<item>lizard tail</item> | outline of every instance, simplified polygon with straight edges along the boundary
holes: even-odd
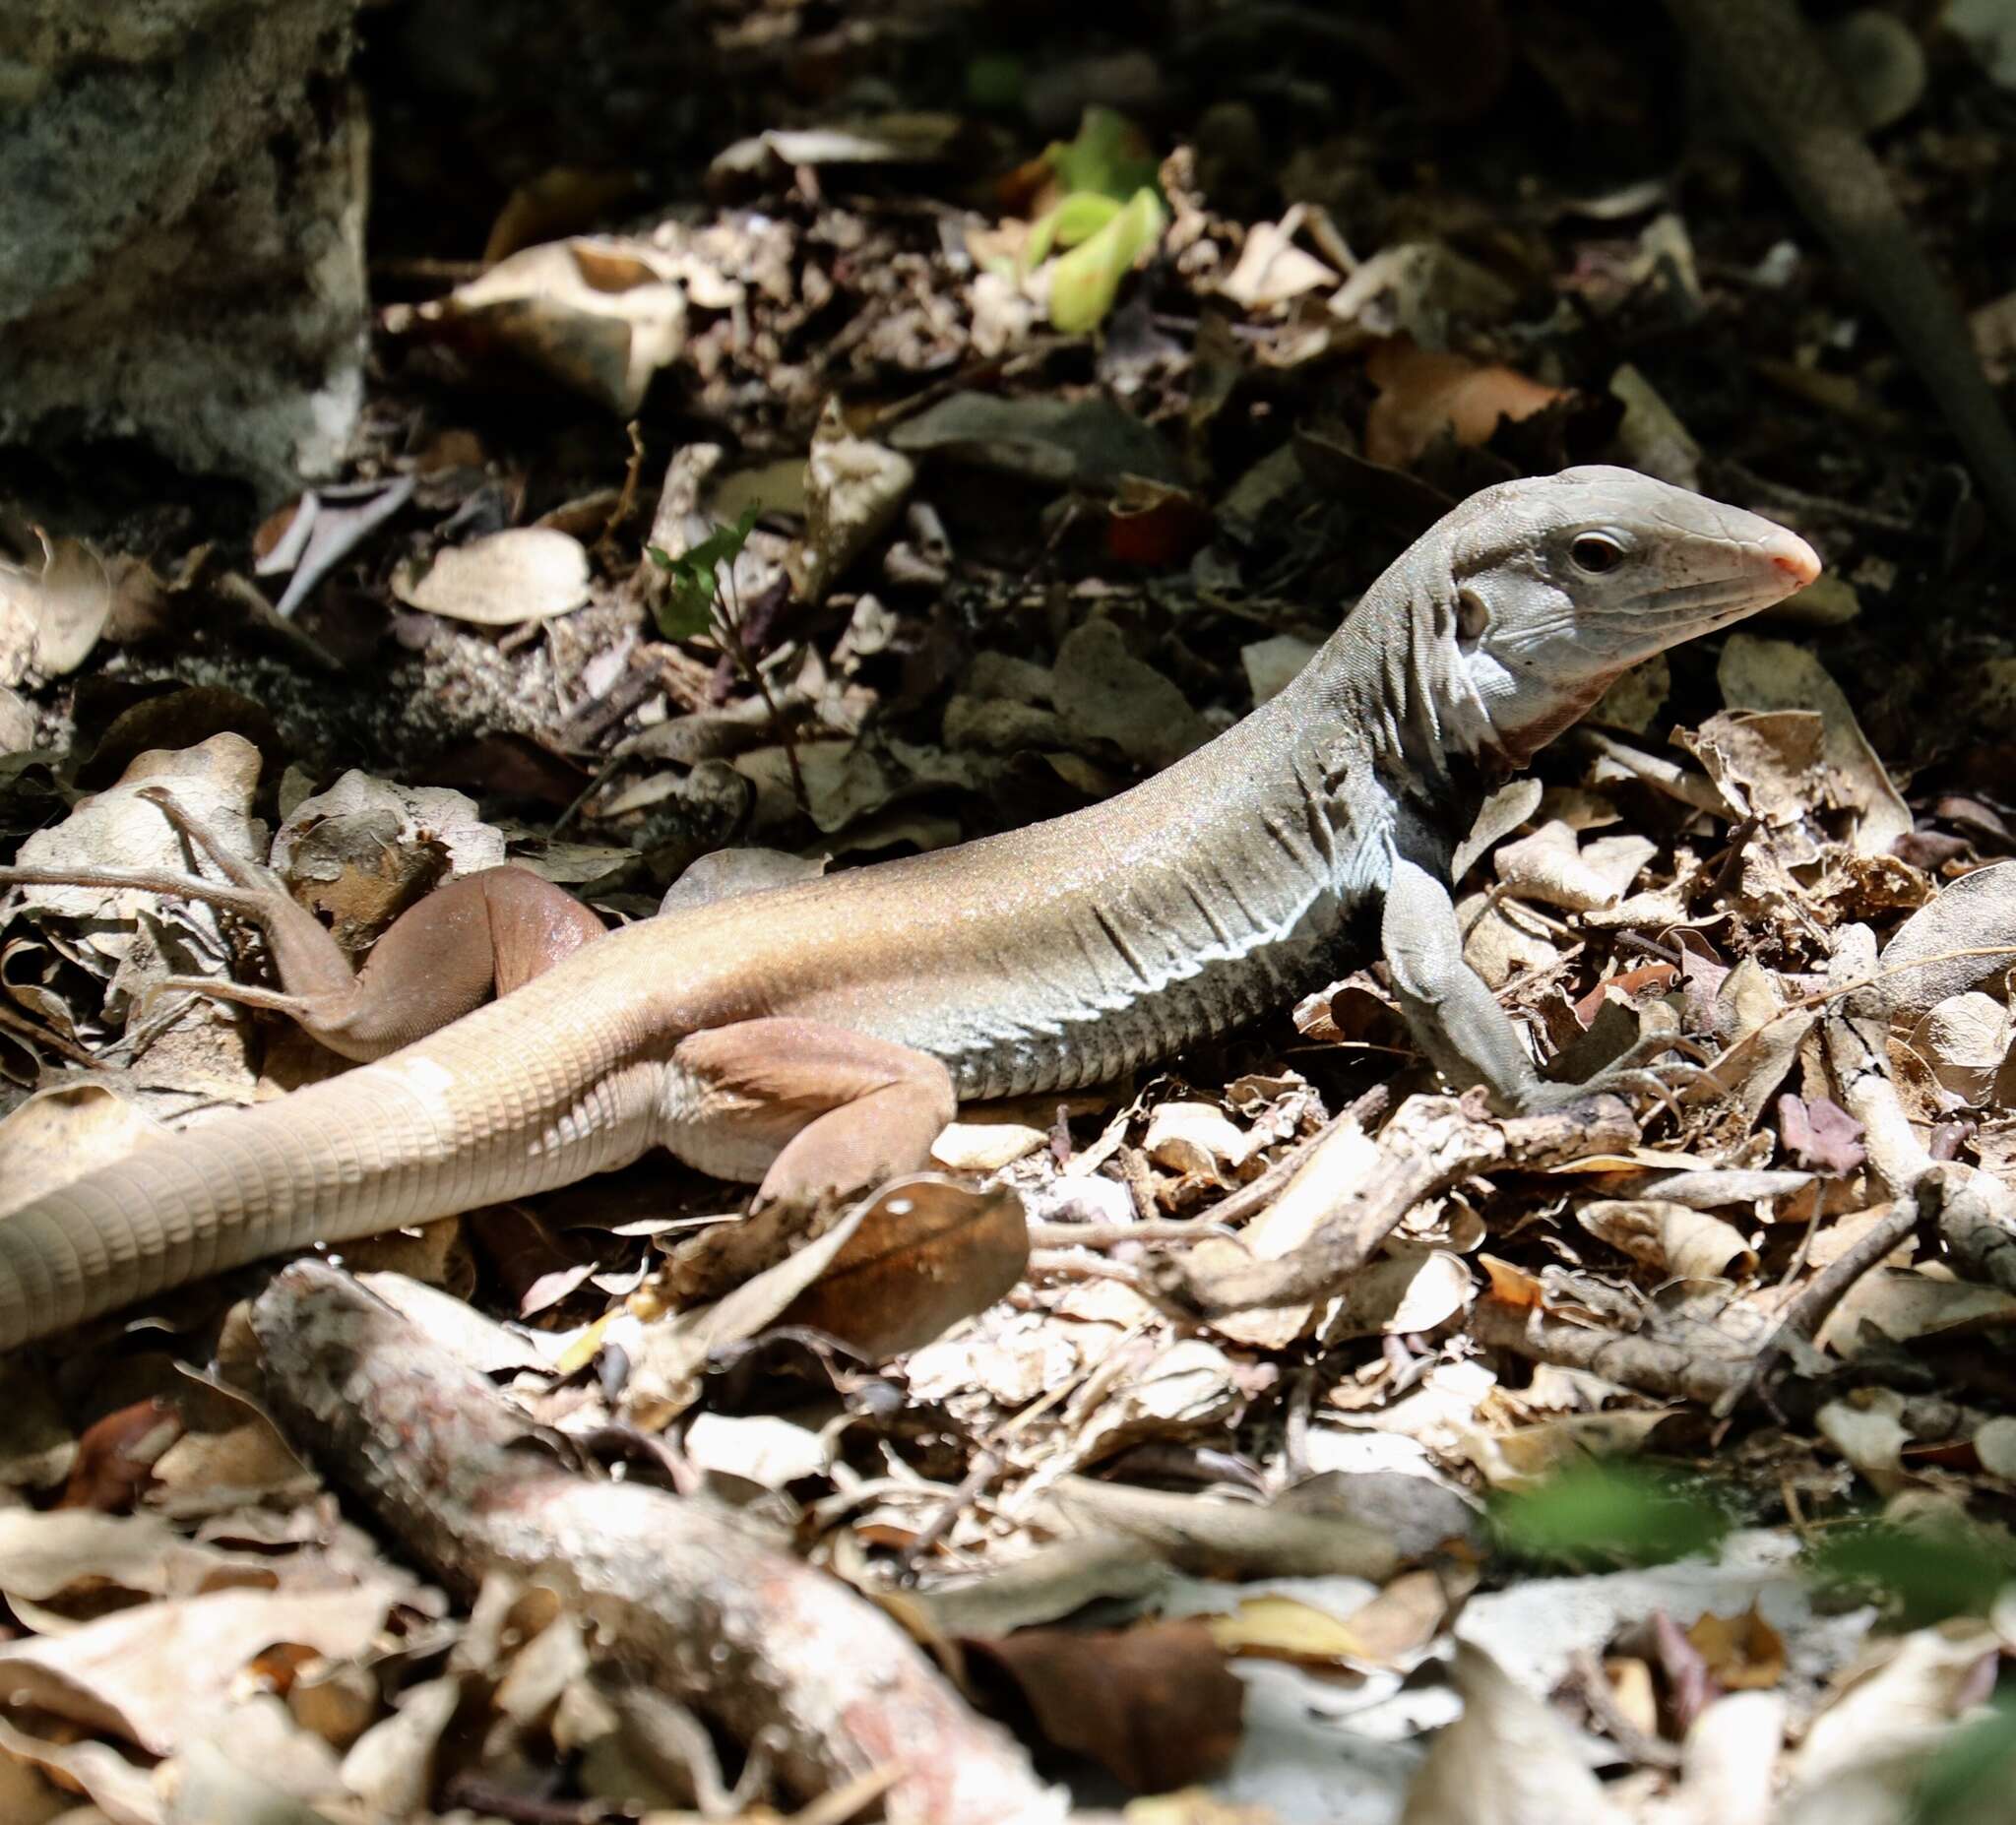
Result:
[[[633,1161],[658,1139],[662,1068],[640,1053],[636,1020],[614,996],[545,991],[563,970],[388,1058],[275,1101],[151,1141],[133,1153],[0,1219],[0,1352],[191,1281],[315,1241],[343,1241],[562,1184]]]
[[[1969,326],[1918,240],[1830,68],[1790,0],[1668,0],[1688,34],[1707,56],[1751,135],[1808,219],[1820,229],[1914,364],[1976,471],[1980,486],[2006,524],[2016,525],[2016,438],[1975,352]]]

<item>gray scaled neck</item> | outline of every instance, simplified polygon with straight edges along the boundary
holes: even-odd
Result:
[[[1058,891],[1046,899],[1041,944],[1009,919],[999,924],[980,970],[1021,975],[1025,990],[988,1008],[968,1007],[939,1050],[966,1097],[1009,1095],[1098,1082],[1165,1057],[1317,986],[1345,963],[1353,912],[1386,887],[1397,834],[1417,849],[1412,827],[1431,825],[1452,787],[1440,740],[1448,725],[1411,598],[1412,579],[1399,565],[1388,571],[1292,683],[1225,735],[1121,797],[1042,829]]]

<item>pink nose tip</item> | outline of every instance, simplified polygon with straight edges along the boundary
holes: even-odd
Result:
[[[1794,580],[1794,589],[1802,589],[1816,580],[1822,571],[1821,561],[1808,543],[1788,532],[1772,554],[1772,563]]]

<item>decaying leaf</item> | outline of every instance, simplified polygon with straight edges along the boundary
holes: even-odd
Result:
[[[1861,993],[1872,1007],[1915,1020],[1939,1003],[2006,974],[2016,963],[2016,863],[2002,862],[1972,872],[1945,886],[1931,902],[1911,915],[1882,948],[1876,980]]]
[[[1151,1622],[1128,1630],[1078,1632],[1035,1628],[992,1641],[965,1641],[965,1652],[1010,1680],[1045,1739],[1061,1748],[1092,1758],[1134,1792],[1157,1793],[1208,1778],[1225,1767],[1238,1747],[1243,1687],[1226,1665],[1226,1655],[1201,1622]]]
[[[1464,446],[1487,442],[1503,418],[1518,421],[1571,396],[1559,390],[1543,386],[1504,366],[1480,366],[1454,354],[1432,352],[1401,337],[1375,350],[1367,363],[1367,373],[1380,391],[1367,415],[1364,452],[1369,461],[1405,469],[1445,433]]]
[[[1578,1209],[1577,1218],[1586,1229],[1657,1270],[1684,1278],[1719,1279],[1732,1271],[1744,1275],[1754,1270],[1757,1259],[1739,1231],[1718,1217],[1660,1199],[1595,1200]]]
[[[1109,620],[1096,617],[1073,631],[1059,648],[1054,690],[1057,709],[1071,730],[1085,740],[1113,742],[1129,759],[1151,769],[1168,765],[1210,739],[1210,728],[1169,679],[1128,652],[1121,631]]]
[[[53,539],[37,533],[41,560],[22,567],[0,562],[0,685],[16,685],[31,666],[47,675],[62,675],[78,669],[94,646],[112,608],[115,594],[104,561],[85,543],[73,538]]]
[[[121,1610],[59,1636],[0,1644],[0,1674],[16,1694],[51,1716],[111,1733],[154,1754],[167,1754],[214,1715],[230,1683],[248,1661],[276,1646],[292,1645],[332,1658],[357,1657],[373,1642],[394,1594],[388,1587],[310,1593],[223,1591]]]
[[[1862,732],[1844,695],[1811,653],[1797,646],[1736,632],[1726,641],[1717,675],[1726,701],[1735,710],[1815,712],[1821,717],[1823,751],[1831,801],[1857,813],[1853,842],[1858,853],[1887,855],[1896,840],[1913,830],[1911,814]]]
[[[805,547],[798,577],[800,598],[816,604],[836,580],[879,537],[900,512],[914,479],[914,464],[901,453],[849,433],[836,400],[822,416],[807,459],[804,493],[806,508]]]

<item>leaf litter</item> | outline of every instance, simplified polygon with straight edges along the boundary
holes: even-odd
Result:
[[[1924,1810],[2011,1664],[2011,1397],[1995,1353],[2016,1324],[2016,1036],[2006,722],[2015,676],[1964,512],[1938,527],[1902,452],[1841,428],[1893,409],[1836,281],[1761,252],[1789,229],[1766,194],[1542,173],[1511,212],[1469,149],[1418,190],[1352,123],[1271,117],[1246,95],[1141,125],[1101,104],[1045,142],[1019,112],[844,121],[773,84],[760,135],[712,116],[708,198],[529,245],[500,219],[486,270],[382,313],[389,359],[349,492],[319,488],[274,533],[8,510],[0,590],[0,806],[18,866],[185,873],[193,859],[141,791],[163,784],[315,909],[355,956],[428,884],[508,859],[567,882],[610,919],[1064,812],[1174,760],[1277,688],[1408,535],[1474,486],[1581,460],[1619,459],[1787,518],[1827,551],[1838,608],[1685,649],[1540,759],[1540,785],[1494,802],[1460,858],[1467,953],[1550,1059],[1577,1076],[1658,1030],[1700,1049],[1672,1107],[1574,1130],[1506,1124],[1425,1089],[1376,968],[1144,1081],[961,1114],[927,1175],[794,1231],[745,1219],[733,1189],[660,1167],[345,1253],[380,1302],[261,1271],[167,1295],[4,1371],[0,1810],[44,1818],[79,1794],[110,1819],[594,1818],[596,1806],[757,1819],[768,1802],[963,1819],[1122,1806],[1133,1820],[1967,1818]],[[27,883],[0,904],[0,1205],[185,1120],[334,1068],[277,1026],[155,985],[170,975],[257,975],[258,947],[228,914],[175,895]],[[538,1519],[508,1539],[406,1459],[384,1465],[287,1336],[286,1312],[356,1329],[366,1433],[435,1360],[444,1434]],[[1525,99],[1583,122],[1660,117],[1622,52],[1558,22],[1517,48]],[[817,1720],[880,1676],[924,1708],[893,1758]],[[1958,74],[1886,104],[1952,112],[1946,136],[1897,149],[1934,193],[1966,187]],[[1374,32],[1359,47],[1388,101],[1425,84],[1418,48]],[[485,386],[532,375],[551,439],[478,409]],[[1745,368],[1786,392],[1769,427],[1707,371]],[[869,1643],[858,1667],[797,1653],[810,1616]],[[811,16],[779,15],[764,58],[813,56]],[[1485,94],[1499,8],[1480,5],[1465,51]],[[990,1770],[993,1813],[928,1774]],[[764,1593],[745,1635],[717,1601]]]

